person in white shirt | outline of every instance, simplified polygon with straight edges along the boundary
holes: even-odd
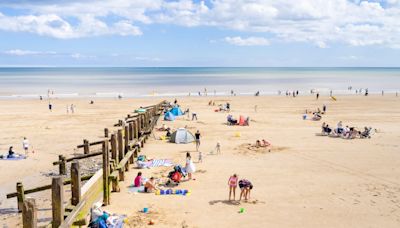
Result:
[[[29,142],[25,136],[22,143],[23,144],[23,148],[25,151],[26,156],[28,154],[29,146]]]

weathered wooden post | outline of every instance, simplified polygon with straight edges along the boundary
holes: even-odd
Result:
[[[115,161],[118,166],[119,161],[119,157],[117,155],[117,139],[114,133],[113,135],[112,133],[111,138],[111,159],[115,160]]]
[[[124,152],[125,154],[128,153],[129,149],[129,126],[125,126],[124,129]]]
[[[104,131],[104,137],[108,138],[109,136],[109,132],[108,128],[105,128]]]
[[[65,156],[61,155],[59,155],[59,175],[66,175],[66,160]]]
[[[138,139],[138,119],[136,118],[133,123],[134,125],[134,138],[137,139]]]
[[[84,147],[83,145],[84,150],[84,154],[89,154],[90,152],[90,148],[89,141],[85,139],[83,141]]]
[[[21,212],[22,212],[23,208],[23,206],[25,199],[23,184],[21,182],[17,182],[16,186],[17,194],[17,199],[18,211]]]
[[[53,221],[52,222],[52,226],[53,228],[57,228],[60,226],[64,219],[64,211],[65,211],[63,202],[64,200],[63,180],[62,176],[57,176],[59,177],[53,177],[52,180],[52,217]]]
[[[23,223],[23,228],[36,228],[37,226],[37,209],[35,201],[35,199],[31,198],[27,198],[23,205],[22,215]]]
[[[110,203],[110,190],[109,185],[110,187],[109,180],[109,168],[110,170],[109,161],[109,157],[108,140],[105,140],[103,143],[102,147],[103,155],[103,204],[105,205],[109,205]]]
[[[118,134],[118,151],[119,161],[120,161],[124,158],[124,154],[123,139],[122,130],[120,129],[117,134]]]
[[[133,139],[133,124],[131,121],[129,124],[129,141],[132,141]]]
[[[71,200],[71,204],[75,206],[78,205],[81,200],[81,184],[80,171],[79,162],[76,160],[71,163],[71,189],[72,195]]]

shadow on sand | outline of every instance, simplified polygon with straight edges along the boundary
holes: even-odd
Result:
[[[210,203],[208,204],[212,205],[216,204],[221,203],[228,205],[234,205],[232,206],[240,205],[240,202],[239,201],[227,200],[213,200],[208,202]]]

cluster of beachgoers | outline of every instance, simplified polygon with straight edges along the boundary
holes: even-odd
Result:
[[[333,128],[328,124],[324,122],[323,123],[321,127],[322,130],[320,134],[317,135],[334,137],[346,139],[365,138],[371,138],[371,134],[373,133],[372,128],[373,127],[369,127],[365,126],[363,130],[359,130],[358,128],[354,127],[349,127],[348,125],[344,126],[343,125],[342,121],[339,121],[336,126],[337,127]]]

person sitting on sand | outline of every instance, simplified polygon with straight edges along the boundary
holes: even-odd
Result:
[[[237,124],[237,120],[233,118],[233,117],[230,113],[227,117],[227,121],[229,125],[236,125]]]
[[[143,181],[142,172],[138,172],[138,173],[134,181],[134,185],[135,187],[139,187],[143,185]]]
[[[238,176],[236,174],[232,174],[234,175],[230,177],[228,181],[229,191],[229,202],[231,199],[232,192],[233,194],[233,200],[235,200],[236,189],[238,184]]]
[[[154,177],[151,177],[149,180],[148,179],[144,185],[144,192],[147,193],[151,193],[155,191],[157,189],[158,189],[156,186]]]
[[[342,121],[339,121],[336,128],[336,132],[337,134],[341,134],[343,131]]]
[[[256,147],[261,147],[261,143],[260,140],[256,140]]]
[[[320,116],[317,112],[314,112],[313,115],[312,119],[313,121],[317,121],[321,120],[322,116],[321,118],[321,114]]]
[[[14,158],[16,156],[14,151],[13,150],[13,146],[12,146],[8,148],[10,149],[9,150],[8,153],[7,158]]]

